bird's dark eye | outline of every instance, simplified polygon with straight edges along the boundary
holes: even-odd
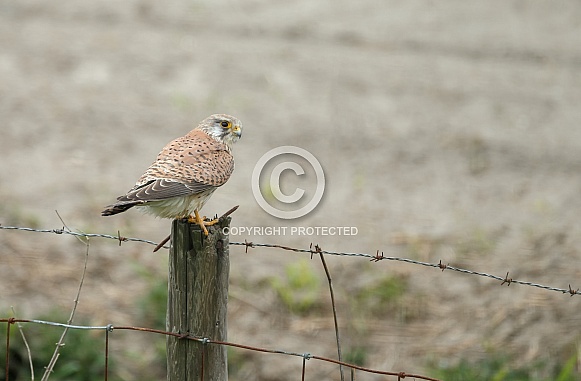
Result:
[[[221,124],[222,127],[226,128],[230,128],[231,126],[231,122],[227,121],[222,121]]]

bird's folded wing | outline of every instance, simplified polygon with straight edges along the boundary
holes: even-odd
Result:
[[[234,169],[234,160],[227,147],[201,131],[176,139],[168,144],[159,154],[156,161],[151,165],[138,181],[136,185],[125,195],[118,198],[118,202],[142,202],[158,200],[195,194],[219,187],[227,181]]]
[[[190,195],[195,193],[199,193],[214,187],[210,185],[198,183],[190,183],[186,184],[181,182],[169,179],[158,179],[156,180],[152,180],[146,183],[136,187],[129,191],[126,195],[120,196],[117,200],[121,202],[144,201],[153,201]]]

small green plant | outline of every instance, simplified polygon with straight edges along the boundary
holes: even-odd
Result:
[[[166,329],[166,317],[167,305],[168,283],[167,278],[156,276],[145,271],[142,275],[147,279],[151,279],[152,285],[148,292],[137,301],[143,326],[164,330]],[[150,361],[147,365],[151,370],[155,369],[158,372],[162,373],[165,371],[167,358],[166,353],[165,341],[156,341],[154,347],[156,355],[154,359]],[[138,355],[135,360],[138,362],[140,358]]]
[[[16,226],[20,225],[25,226],[32,228],[37,228],[40,226],[41,222],[36,214],[29,213],[23,210],[18,203],[4,202],[0,207],[0,215],[2,215],[5,223]]]
[[[552,369],[548,369],[543,362],[538,361],[526,367],[515,368],[511,363],[510,356],[506,356],[499,354],[493,354],[486,358],[477,362],[471,362],[464,360],[452,367],[434,367],[434,377],[450,381],[462,381],[466,380],[477,381],[547,381],[551,380],[562,381],[573,381],[579,379],[579,375],[574,368],[578,358],[575,354],[567,360],[565,364],[556,366]]]
[[[571,381],[579,379],[579,373],[577,370],[576,366],[578,362],[577,354],[572,354],[563,367],[557,367],[556,372],[556,376],[555,381]]]
[[[227,348],[228,368],[228,373],[230,378],[239,379],[245,379],[244,375],[245,371],[245,366],[252,363],[252,356],[250,352],[236,348],[229,347]]]
[[[361,366],[365,366],[367,358],[368,352],[367,348],[360,346],[354,346],[356,347],[349,348],[344,352],[343,357],[343,361],[352,364]]]
[[[287,266],[286,271],[286,279],[282,280],[273,277],[270,281],[271,285],[276,291],[282,301],[291,312],[299,314],[304,314],[314,307],[317,301],[320,289],[320,280],[310,266],[309,262],[305,260],[301,260]]]
[[[353,300],[355,304],[354,309],[367,312],[374,315],[381,315],[385,314],[386,310],[395,307],[401,307],[400,303],[407,289],[407,278],[403,276],[388,276],[357,292]]]
[[[105,366],[104,349],[105,341],[103,331],[92,331],[69,329],[64,339],[64,343],[59,350],[59,358],[49,379],[56,380],[66,380],[95,381],[103,379]],[[23,329],[31,350],[35,379],[40,379],[44,373],[45,369],[54,353],[55,345],[59,340],[64,328],[37,324],[23,324]],[[24,346],[15,326],[11,330],[11,352],[20,360],[12,364],[19,369],[11,369],[20,375],[15,379],[31,379],[29,363]],[[66,322],[66,317],[59,313],[52,313],[45,316],[39,320]],[[109,380],[119,380],[115,371],[115,363],[110,361],[109,366]],[[0,350],[0,356],[5,356],[5,348]],[[74,323],[87,324],[79,320]]]
[[[166,278],[155,280],[147,294],[138,301],[139,310],[144,324],[149,327],[160,329],[165,329],[166,323],[167,298],[168,288],[168,283]]]

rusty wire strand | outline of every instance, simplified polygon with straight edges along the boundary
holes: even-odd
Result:
[[[94,330],[104,330],[107,334],[117,330],[127,330],[145,332],[177,337],[177,338],[197,341],[206,344],[210,344],[227,346],[259,352],[285,355],[290,356],[302,357],[304,361],[312,359],[344,366],[365,372],[370,373],[392,376],[406,375],[403,377],[408,377],[431,381],[442,381],[437,379],[415,374],[410,374],[403,372],[391,372],[368,368],[321,356],[313,355],[307,352],[301,353],[275,349],[262,348],[236,343],[213,340],[203,337],[198,337],[190,335],[185,335],[174,332],[170,332],[152,328],[128,326],[114,326],[112,323],[105,326],[88,326],[74,325],[56,322],[32,319],[17,319],[12,317],[10,318],[0,318],[0,323],[7,323],[9,333],[10,325],[17,323],[32,323],[41,324],[58,327],[65,327],[71,329]]]
[[[13,318],[9,318],[8,321],[6,332],[6,348],[5,369],[5,381],[9,381],[9,375],[10,355],[9,357],[10,351],[9,353],[10,347],[10,328],[13,323],[16,320]]]
[[[448,270],[456,272],[490,278],[501,282],[501,284],[518,284],[566,294],[572,295],[581,295],[580,289],[575,289],[569,285],[568,288],[562,288],[544,285],[532,282],[518,280],[486,273],[452,266],[448,264],[423,262],[407,258],[385,256],[378,251],[376,255],[365,253],[353,253],[328,251],[322,250],[321,253],[336,256],[355,257],[366,258],[371,261],[378,262],[385,260],[402,262],[440,269],[441,271]],[[121,242],[139,242],[156,246],[159,244],[149,240],[138,238],[132,238],[107,234],[85,233],[71,231],[64,228],[58,229],[37,229],[25,227],[5,226],[0,225],[0,229],[45,233],[62,234],[66,234],[78,237],[97,238],[103,238],[115,240]],[[315,252],[311,249],[301,249],[282,245],[250,242],[245,240],[244,242],[229,242],[229,245],[236,246],[244,246],[246,252],[251,248],[255,248],[259,247],[280,249],[294,252],[314,254]],[[166,245],[162,248],[169,248]]]
[[[339,361],[342,361],[342,354],[340,336],[337,315],[336,306],[333,287],[332,284],[332,279],[321,248],[317,245],[315,245],[315,250],[319,255],[324,269],[328,282],[333,314],[334,322],[335,333],[337,346],[338,357]],[[344,374],[343,367],[341,364],[339,367],[340,373],[340,377],[341,381],[344,381]]]
[[[26,349],[28,359],[28,363],[30,367],[31,380],[34,381],[34,368],[32,360],[32,356],[30,347],[25,335],[21,324],[17,322],[16,321],[16,325],[23,342]],[[17,314],[14,307],[12,306],[11,305],[11,310],[14,318],[18,315]]]
[[[106,328],[105,333],[105,375],[104,377],[105,381],[108,381],[109,365],[109,336],[110,330]]]
[[[204,367],[206,350],[207,346],[205,345],[204,344],[201,351],[201,355],[200,376],[200,380],[204,380]],[[202,342],[205,344],[206,342],[207,341]]]

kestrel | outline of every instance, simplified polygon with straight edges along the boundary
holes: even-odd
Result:
[[[159,217],[172,219],[187,218],[201,226],[206,236],[208,234],[206,227],[217,221],[205,222],[199,215],[199,211],[208,200],[214,191],[228,180],[234,168],[234,160],[232,154],[232,145],[241,137],[242,127],[240,120],[232,116],[223,114],[214,114],[205,119],[194,129],[184,136],[176,139],[167,144],[158,155],[156,160],[139,179],[133,188],[124,195],[117,198],[117,202],[108,206],[102,213],[103,217],[123,212],[135,206],[145,212]]]

